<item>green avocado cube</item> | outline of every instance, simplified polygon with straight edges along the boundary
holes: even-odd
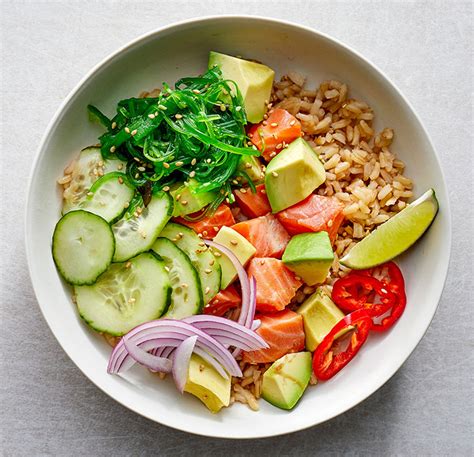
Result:
[[[215,242],[220,244],[233,252],[241,264],[245,266],[248,262],[256,253],[256,248],[245,238],[236,231],[229,227],[223,226],[214,238]],[[218,260],[221,267],[222,274],[221,279],[221,289],[224,289],[237,278],[237,271],[228,257],[224,254],[219,252]]]
[[[262,120],[267,108],[267,105],[270,99],[274,76],[274,71],[270,68],[264,65],[254,62],[211,51],[209,55],[208,69],[218,65],[224,79],[235,82],[239,89],[243,99],[246,115],[249,122],[253,123],[257,123]]]
[[[187,379],[184,390],[194,395],[201,400],[212,413],[217,413],[223,407],[229,406],[230,401],[231,387],[231,377],[223,378],[213,366],[196,354],[193,354],[190,360]]]
[[[334,255],[328,233],[324,231],[315,233],[304,233],[292,237],[285,250],[282,259],[284,264],[297,275],[301,277],[306,284],[311,285],[320,284],[325,280],[334,259]]]
[[[298,138],[271,160],[267,166],[265,173],[265,184],[267,194],[273,213],[281,211],[300,202],[307,197],[326,180],[326,175],[324,167],[317,155],[306,141],[302,138]]]
[[[197,212],[215,200],[217,196],[217,192],[213,191],[196,193],[195,190],[198,183],[195,179],[191,179],[186,183],[177,183],[171,186],[170,195],[173,197],[174,203],[173,217],[183,216]]]
[[[339,322],[344,316],[343,312],[334,304],[329,296],[319,287],[315,293],[310,296],[306,300],[297,311],[303,318],[306,348],[312,353],[338,321]]]
[[[269,369],[263,374],[262,389],[262,397],[271,404],[282,409],[289,410],[293,408],[302,396],[310,380],[312,368],[312,358],[310,352],[289,353],[275,361]]]

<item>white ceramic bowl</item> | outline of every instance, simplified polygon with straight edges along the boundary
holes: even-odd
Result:
[[[53,333],[68,355],[90,380],[110,396],[128,408],[159,423],[196,434],[230,438],[255,438],[287,433],[318,424],[346,411],[372,394],[395,373],[415,348],[428,327],[435,312],[446,276],[451,243],[450,217],[445,183],[437,156],[425,130],[408,102],[382,73],[360,55],[335,40],[308,28],[270,19],[234,16],[205,18],[175,24],[143,36],[111,55],[87,74],[66,99],[50,123],[35,159],[28,195],[26,231],[27,254],[31,277],[40,307]],[[416,196],[430,187],[435,188],[441,209],[434,223],[424,238],[399,260],[406,279],[408,305],[404,315],[391,331],[382,335],[373,335],[351,364],[330,381],[308,389],[299,405],[292,412],[285,412],[260,401],[261,410],[256,413],[241,405],[235,405],[214,416],[196,399],[189,395],[180,396],[170,381],[161,382],[145,370],[138,368],[124,378],[107,374],[106,368],[110,347],[81,321],[71,300],[69,287],[60,280],[51,256],[51,234],[60,214],[61,199],[56,181],[69,161],[85,146],[96,143],[101,130],[87,121],[86,106],[90,102],[110,113],[118,100],[158,86],[163,81],[174,83],[179,77],[198,74],[205,70],[209,50],[250,57],[265,62],[280,75],[293,69],[309,76],[309,85],[331,78],[345,80],[353,95],[369,103],[376,112],[376,127],[392,126],[396,133],[393,149],[407,164],[406,174],[414,179]]]

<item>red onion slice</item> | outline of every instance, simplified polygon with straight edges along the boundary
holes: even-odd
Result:
[[[178,346],[174,352],[172,367],[173,376],[176,386],[180,393],[183,393],[186,383],[187,379],[190,360],[192,354],[196,344],[198,336],[194,335],[186,339]],[[167,359],[163,359],[166,360],[170,361]]]
[[[137,362],[151,370],[155,372],[163,372],[167,373],[171,371],[172,367],[172,363],[169,359],[155,356],[149,353],[132,342],[126,337],[123,338],[125,348],[130,356]]]
[[[218,243],[208,240],[203,240],[206,244],[220,251],[229,258],[236,270],[240,281],[242,294],[242,302],[240,315],[238,321],[239,324],[244,325],[247,320],[249,314],[250,306],[250,286],[248,276],[242,264],[231,250],[224,246]]]

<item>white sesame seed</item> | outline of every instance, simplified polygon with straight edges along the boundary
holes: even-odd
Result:
[[[238,244],[238,242],[234,240],[231,240],[230,242],[233,246],[237,246]]]
[[[116,151],[116,147],[115,146],[111,146],[113,147],[110,147],[109,151],[112,153],[114,153]]]
[[[209,265],[212,266],[214,265],[215,261],[216,260],[212,259],[209,261]]]
[[[220,109],[222,112],[226,111],[226,105],[222,104],[220,105]]]
[[[126,133],[130,133],[130,129],[128,127],[124,127],[126,128],[124,129]]]
[[[274,171],[271,173],[273,177],[277,178],[278,177],[278,173],[275,171]]]
[[[124,182],[122,177],[119,177],[118,180],[119,183],[122,184],[124,183],[122,182]]]
[[[191,171],[189,174],[190,179],[191,178],[195,177],[196,173],[195,171]]]
[[[206,274],[208,274],[212,273],[212,270],[210,269],[206,269],[204,270]]]
[[[138,174],[140,173],[136,173],[135,175],[135,179],[138,179],[140,175]]]
[[[159,106],[158,104],[158,107],[159,109],[165,111],[163,110],[167,110],[167,107],[165,106],[160,104]]]
[[[240,191],[240,192],[244,194],[248,191],[244,188],[241,188]]]
[[[147,116],[151,119],[154,119],[155,117],[154,113],[152,113]]]
[[[94,193],[92,192],[88,192],[87,195],[88,196],[90,197],[94,195]]]
[[[167,266],[164,267],[167,272],[171,271],[169,270],[171,269]]]
[[[232,179],[232,183],[235,185],[238,185],[240,183],[235,179],[233,181]]]
[[[111,125],[111,128],[114,129],[117,127],[117,123],[115,122],[114,121]]]
[[[260,265],[264,265],[265,263],[265,261],[264,260],[260,260],[259,264],[260,262]]]
[[[145,167],[141,166],[137,168],[139,171],[143,172],[147,169]]]
[[[181,203],[181,205],[185,206],[189,203],[185,200],[183,200],[179,203]]]
[[[130,268],[132,264],[131,263],[130,261],[126,263],[125,266],[126,268]]]
[[[195,158],[193,158],[191,162],[192,167],[193,166],[197,163],[197,159]]]
[[[211,163],[211,159],[209,158],[205,161],[209,164]]]
[[[177,161],[175,165],[178,167],[179,167],[181,166],[185,163],[181,161]]]
[[[178,113],[175,115],[176,120],[177,119],[181,119],[183,116],[182,114]]]
[[[117,170],[122,170],[123,168],[123,164],[119,164],[117,168],[119,169]]]
[[[202,238],[203,237],[201,233],[199,233],[198,236],[200,238]]]
[[[299,276],[295,276],[295,279],[299,281],[301,281],[301,277]]]
[[[210,288],[208,285],[205,289],[205,294],[209,294],[210,290]]]
[[[217,233],[219,231],[219,227],[218,226],[214,226],[213,228]]]
[[[277,144],[276,149],[281,149],[282,147],[282,143],[278,143],[280,144]]]
[[[170,169],[170,164],[166,162],[163,163],[164,168],[168,169],[169,167]]]
[[[249,169],[252,168],[252,164],[250,163],[246,163],[245,168]]]
[[[129,201],[128,203],[127,201],[124,205],[125,208],[128,208],[130,205]]]
[[[189,287],[187,283],[183,283],[180,285],[184,288],[188,288]]]
[[[200,94],[200,91],[198,89],[194,89],[191,91],[195,94]]]
[[[133,298],[131,298],[127,301],[132,304],[133,303],[135,303],[136,299],[132,297]]]
[[[200,242],[199,245],[199,246],[204,247],[205,247],[205,243],[204,242]]]
[[[133,136],[137,134],[137,130],[135,128],[132,132],[131,130],[131,135]]]
[[[222,255],[220,252],[216,251],[212,253],[215,255],[213,256],[217,257],[221,257]]]
[[[329,226],[327,227],[332,227],[333,225],[333,221],[334,220],[330,219],[327,224]]]
[[[162,190],[166,192],[170,190],[170,187],[168,186],[164,186]]]
[[[241,106],[237,106],[235,109],[236,112],[237,110],[237,112],[241,110],[243,108]]]
[[[296,121],[295,120],[291,120],[293,121],[290,121],[289,125],[291,126],[295,125]]]
[[[271,159],[272,158],[276,156],[276,152],[272,152],[270,155]]]

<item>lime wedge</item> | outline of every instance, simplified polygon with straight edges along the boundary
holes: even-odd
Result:
[[[371,268],[384,263],[394,258],[406,250],[418,240],[428,228],[436,216],[438,209],[438,203],[433,189],[429,189],[426,193],[383,224],[354,246],[339,262],[345,266],[354,269],[362,269]]]

